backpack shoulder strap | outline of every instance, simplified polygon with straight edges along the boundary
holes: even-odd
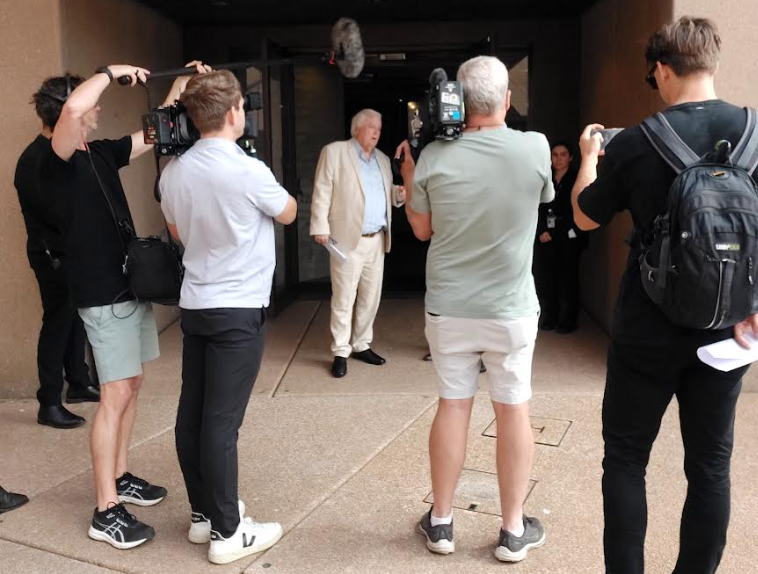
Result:
[[[641,128],[653,147],[672,168],[678,174],[691,165],[695,163],[700,159],[684,142],[675,131],[663,114],[659,112],[653,116],[646,118],[641,124]]]
[[[745,170],[750,174],[754,172],[758,166],[758,115],[755,109],[746,107],[747,119],[745,130],[740,140],[732,153],[731,158],[733,164]]]

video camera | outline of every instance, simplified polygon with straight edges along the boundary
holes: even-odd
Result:
[[[409,106],[409,120],[408,138],[413,158],[416,163],[423,148],[434,140],[452,141],[461,137],[465,116],[462,84],[457,81],[449,81],[445,69],[437,68],[432,71],[429,80],[430,88],[420,106]],[[403,181],[400,171],[400,165],[404,159],[404,154],[392,161],[393,183],[401,185]]]
[[[179,100],[169,106],[156,108],[142,116],[143,135],[145,144],[154,146],[157,156],[173,156],[180,155],[187,150],[199,139],[200,135],[189,116],[185,107]],[[243,135],[236,143],[249,155],[255,158],[254,138],[258,136],[256,111],[262,109],[261,95],[257,93],[248,93],[243,96],[246,116],[245,131]]]
[[[430,75],[430,88],[428,104],[427,108],[431,133],[435,139],[446,140],[452,140],[460,138],[465,117],[462,86],[460,82],[448,80],[445,70],[437,67]]]
[[[424,147],[436,139],[449,141],[460,138],[465,118],[465,112],[463,98],[463,89],[460,82],[448,80],[446,72],[441,68],[435,68],[429,77],[430,87],[421,105],[414,109],[415,116],[409,119],[409,139],[416,159]]]

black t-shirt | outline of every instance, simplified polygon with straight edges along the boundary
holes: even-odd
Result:
[[[75,304],[78,308],[105,305],[130,299],[128,282],[123,273],[124,249],[127,239],[117,226],[107,199],[98,182],[97,175],[108,194],[108,198],[119,221],[126,219],[134,228],[128,205],[118,173],[119,168],[128,165],[131,152],[131,137],[127,136],[118,140],[102,140],[91,142],[89,146],[94,170],[86,151],[77,150],[67,162],[58,157],[51,148],[39,164],[41,186],[46,189],[54,189],[66,198],[70,206],[70,216],[66,236],[68,260],[68,277]]]
[[[65,252],[65,231],[68,221],[69,205],[57,190],[40,185],[38,163],[52,151],[50,140],[40,134],[22,153],[17,164],[14,180],[28,236],[27,251],[31,253],[44,252],[46,248],[58,256]]]
[[[633,237],[651,238],[655,218],[665,211],[668,192],[676,174],[654,149],[638,125],[625,130],[613,139],[599,165],[597,180],[579,195],[579,207],[590,218],[600,224],[607,224],[617,212],[629,210],[633,221]],[[701,339],[703,344],[730,337],[731,329],[700,332],[673,324],[648,297],[641,283],[638,258],[640,254],[639,240],[633,239],[613,318],[612,335],[615,342],[640,346],[669,345],[684,337]],[[719,99],[671,106],[663,112],[677,133],[697,155],[702,156],[712,149],[716,142],[723,139],[729,140],[734,148],[741,137],[746,125],[746,111]]]

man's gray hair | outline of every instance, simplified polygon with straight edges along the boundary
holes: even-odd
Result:
[[[363,109],[356,114],[352,119],[351,124],[351,128],[350,132],[352,137],[356,136],[359,128],[369,119],[373,117],[381,120],[381,114],[373,109]]]
[[[463,87],[465,108],[466,113],[490,116],[497,112],[505,103],[509,82],[508,72],[504,63],[494,56],[479,56],[468,60],[459,67],[457,74],[457,80],[461,82]]]

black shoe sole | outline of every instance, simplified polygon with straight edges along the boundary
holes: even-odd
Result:
[[[0,514],[6,513],[17,509],[23,506],[29,502],[28,498],[21,502],[11,507],[5,508],[0,508]]]
[[[86,420],[72,424],[68,424],[64,425],[59,424],[48,421],[44,421],[38,418],[37,422],[41,425],[48,426],[59,429],[70,429],[77,428],[83,426],[86,422]]]

